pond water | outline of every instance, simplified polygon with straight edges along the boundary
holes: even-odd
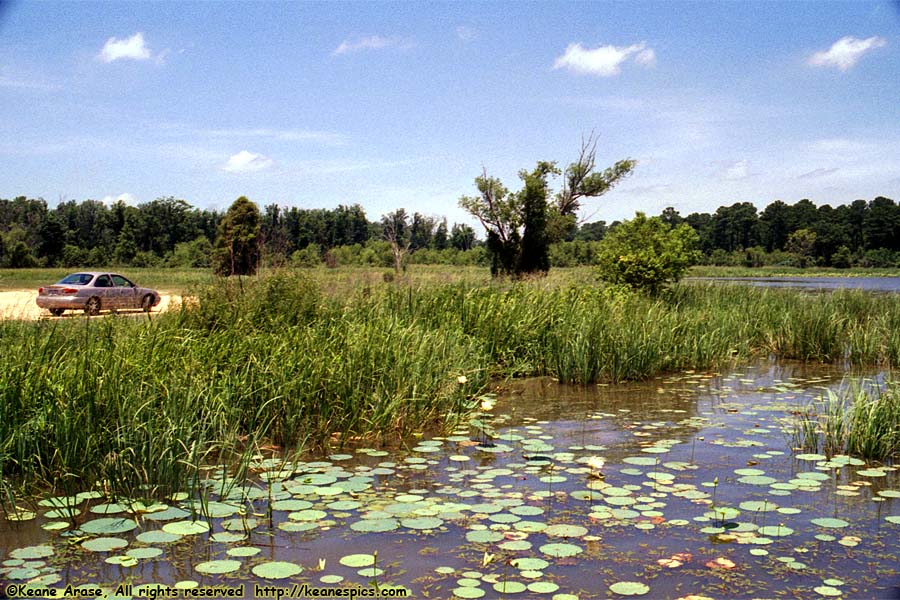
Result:
[[[900,292],[900,277],[698,277],[685,279],[689,281],[701,281],[706,282],[739,283],[759,287],[784,287],[819,290],[858,289],[866,291],[889,292]]]
[[[254,583],[289,591],[294,584],[317,587],[402,586],[417,598],[545,598],[559,600],[624,597],[683,598],[691,595],[713,598],[893,598],[900,589],[900,475],[894,467],[792,452],[789,419],[830,387],[841,386],[842,374],[822,367],[765,363],[727,374],[684,373],[633,385],[569,387],[545,379],[514,383],[474,425],[444,437],[414,440],[406,451],[361,448],[295,463],[260,458],[258,483],[228,488],[228,481],[210,479],[204,503],[181,498],[150,507],[85,496],[47,501],[32,521],[0,521],[0,596],[8,584],[101,587],[108,593],[125,583],[118,597],[149,597],[150,586],[224,586],[254,598]],[[67,511],[76,511],[77,530],[71,531]],[[208,515],[192,522],[191,511]]]

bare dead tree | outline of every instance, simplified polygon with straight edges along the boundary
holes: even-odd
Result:
[[[393,256],[395,272],[399,275],[402,269],[403,259],[405,255],[409,252],[411,244],[411,239],[408,233],[409,226],[406,223],[407,216],[404,209],[399,209],[382,217],[383,238],[389,243]]]

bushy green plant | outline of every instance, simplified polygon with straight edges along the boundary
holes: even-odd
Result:
[[[295,251],[291,256],[291,266],[296,267],[315,267],[322,263],[322,253],[320,244],[311,243],[303,248]]]
[[[638,212],[634,219],[624,222],[613,229],[600,243],[597,255],[597,262],[601,278],[612,283],[625,285],[655,294],[666,284],[678,281],[690,266],[699,261],[701,254],[697,247],[700,238],[690,226],[684,224],[673,227],[658,217],[647,218],[644,213]]]
[[[261,216],[258,207],[246,197],[240,196],[229,208],[219,226],[212,262],[216,275],[250,275],[256,273],[259,261],[259,241]]]

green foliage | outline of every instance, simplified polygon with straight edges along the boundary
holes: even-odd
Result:
[[[889,268],[897,266],[900,262],[898,259],[898,254],[886,248],[879,248],[866,251],[859,261],[860,266],[870,268]]]
[[[2,244],[3,252],[0,256],[3,266],[10,268],[32,268],[38,266],[38,260],[33,254],[29,245],[27,232],[21,227],[15,226],[4,235],[0,234],[3,239]]]
[[[554,203],[548,202],[549,193],[548,176],[561,174],[554,162],[540,161],[532,172],[520,171],[519,175],[525,185],[521,191],[512,194],[497,178],[488,176],[486,171],[474,180],[480,196],[461,197],[459,205],[480,221],[486,232],[486,246],[491,258],[491,275],[520,275],[550,270],[549,248],[551,243],[561,241],[574,235],[577,214],[583,197],[597,197],[607,192],[619,181],[631,173],[636,164],[633,160],[623,160],[602,172],[595,171],[595,143],[590,139],[583,143],[579,159],[564,171],[564,187],[556,194]]]
[[[846,246],[840,246],[832,256],[831,261],[832,266],[836,268],[846,269],[852,266],[853,258],[850,249]]]
[[[204,236],[200,236],[191,242],[183,242],[176,244],[172,255],[168,262],[170,266],[189,268],[207,268],[211,266],[211,257],[213,250],[212,243]]]
[[[532,173],[523,172],[519,174],[525,185],[520,193],[521,199],[523,230],[519,259],[516,273],[523,274],[542,272],[547,272],[550,267],[549,253],[550,237],[548,230],[548,206],[547,202],[548,192],[547,175],[559,173],[553,164],[541,162]]]
[[[573,267],[581,265],[594,265],[599,247],[599,242],[593,241],[585,241],[577,239],[572,241],[559,242],[551,245],[549,249],[550,264],[554,267]]]
[[[258,267],[259,255],[260,213],[257,205],[242,195],[231,205],[219,226],[219,231],[213,255],[213,266],[216,274],[225,276],[238,275],[253,275]]]
[[[813,258],[816,241],[816,233],[807,229],[799,229],[789,234],[786,246],[786,250],[794,254],[798,257],[799,265],[802,269],[808,266]]]
[[[895,265],[900,246],[900,204],[881,195],[871,201],[859,200],[833,207],[804,199],[790,205],[777,199],[759,212],[747,201],[720,207],[713,213],[694,213],[683,217],[671,206],[660,215],[669,225],[688,224],[698,233],[706,264],[734,266],[766,265],[851,266]],[[201,236],[214,240],[223,214],[194,208],[184,200],[164,196],[132,207],[120,201],[108,206],[95,200],[63,201],[51,209],[44,200],[19,197],[12,200],[0,199],[0,233],[3,237],[0,264],[95,267],[153,265],[170,260],[176,245],[192,242]],[[261,216],[259,242],[262,266],[283,267],[294,252],[314,243],[320,246],[324,258],[340,246],[368,248],[370,242],[382,240],[382,224],[369,222],[361,205],[339,206],[334,209],[306,209],[269,204]],[[593,172],[593,147],[587,142],[580,157],[562,173],[563,189],[547,198],[545,231],[550,245],[565,241],[598,241],[606,232],[605,222],[577,225],[577,214],[584,198],[607,189],[604,183],[625,175],[634,165],[633,161],[621,161],[599,174]],[[426,252],[409,262],[444,261],[444,255],[430,253],[450,248],[465,251],[481,245],[470,226],[457,223],[450,228],[441,220],[414,214],[411,222],[410,252]],[[509,232],[507,244],[501,234],[487,236],[496,272],[519,269],[524,239],[524,215],[519,215],[516,233]],[[787,250],[789,237],[801,229],[816,235],[811,247],[804,256]],[[524,190],[499,199],[496,214],[505,219],[504,200],[514,209],[525,209],[519,196]]]
[[[291,257],[291,265],[295,267],[315,267],[322,263],[322,252],[321,247],[317,244],[312,243],[304,248],[294,252]]]
[[[673,228],[658,217],[648,218],[639,211],[633,220],[624,222],[612,229],[600,243],[597,255],[597,262],[601,278],[612,283],[625,285],[655,294],[667,283],[678,281],[690,266],[699,260],[700,254],[697,248],[698,236],[686,223]]]
[[[472,249],[476,244],[476,235],[474,229],[465,224],[461,224],[455,223],[452,228],[449,243],[455,249],[464,251]]]

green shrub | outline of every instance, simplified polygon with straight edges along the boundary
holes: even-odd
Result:
[[[699,261],[701,254],[697,248],[699,241],[697,233],[688,225],[671,226],[658,217],[647,218],[643,213],[638,212],[633,220],[624,222],[611,230],[598,245],[597,262],[601,278],[612,283],[625,285],[655,294],[667,283],[678,281],[690,266]]]

